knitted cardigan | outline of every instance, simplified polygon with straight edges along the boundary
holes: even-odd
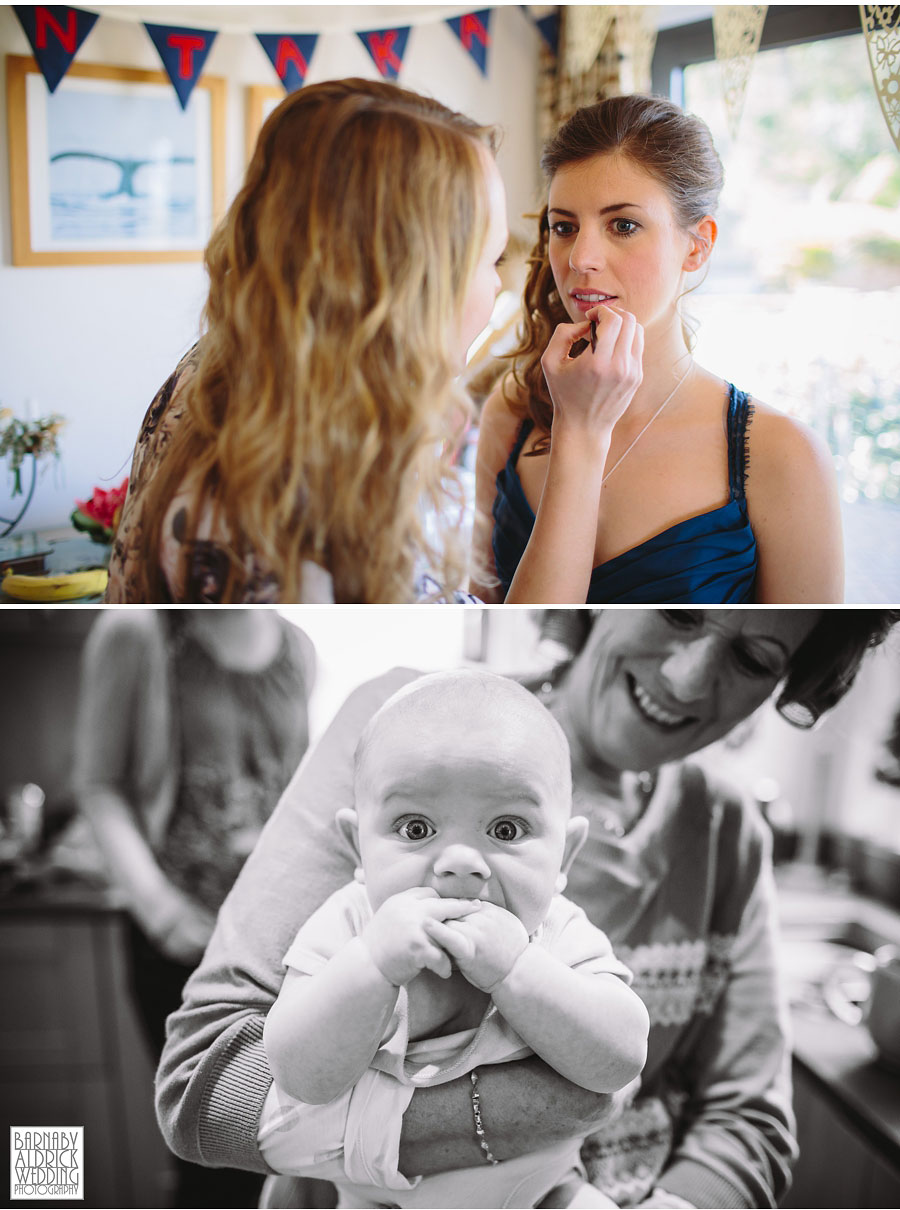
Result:
[[[617,842],[595,827],[570,873],[567,894],[609,935],[617,954],[632,970],[651,1017],[650,1047],[640,1095],[621,1118],[587,1141],[582,1154],[591,1178],[620,1205],[637,1205],[656,1185],[698,1207],[774,1207],[785,1193],[796,1149],[792,1135],[786,1012],[778,991],[774,945],[774,891],[764,826],[756,813],[733,795],[714,786],[697,766],[676,764],[662,768],[653,802],[626,838]],[[157,1111],[164,1135],[174,1152],[195,1162],[266,1170],[256,1145],[258,1118],[271,1081],[262,1043],[263,1022],[283,978],[282,958],[299,925],[330,893],[352,876],[353,856],[342,847],[333,819],[338,807],[352,804],[352,759],[358,736],[379,704],[418,673],[398,668],[353,692],[317,745],[307,754],[223,907],[207,954],[185,988],[184,1004],[169,1021],[169,1036],[157,1079]],[[589,815],[590,803],[577,799],[575,812]]]

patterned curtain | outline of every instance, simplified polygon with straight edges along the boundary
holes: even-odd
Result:
[[[540,140],[544,143],[578,107],[619,94],[621,89],[620,54],[615,25],[615,10],[613,6],[575,6],[561,5],[560,13],[559,55],[555,57],[545,45],[541,48],[540,71],[538,93]]]
[[[556,57],[543,45],[541,52],[539,87],[539,133],[543,142],[579,107],[626,92],[650,92],[650,65],[656,38],[657,5],[613,5],[607,6],[563,5],[560,9],[559,53]]]

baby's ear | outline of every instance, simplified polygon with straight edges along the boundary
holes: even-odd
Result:
[[[566,839],[561,870],[562,874],[567,874],[571,867],[576,857],[586,840],[589,832],[589,820],[583,816],[573,816],[568,822],[566,832]]]
[[[354,809],[345,807],[338,810],[335,817],[336,824],[340,833],[349,846],[357,863],[360,863],[360,853],[358,827],[358,815]]]

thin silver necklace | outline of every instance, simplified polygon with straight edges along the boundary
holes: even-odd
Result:
[[[689,366],[670,393],[655,412],[615,463],[610,470],[606,472],[601,481],[601,487],[605,485],[607,481],[662,412],[680,388],[694,367],[693,360]]]

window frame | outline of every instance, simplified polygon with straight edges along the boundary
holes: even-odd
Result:
[[[766,50],[863,32],[858,5],[769,5],[762,30],[759,49]],[[652,62],[651,88],[652,94],[668,97],[681,106],[684,102],[683,74],[686,68],[692,64],[714,60],[715,54],[712,17],[701,21],[659,31]]]

